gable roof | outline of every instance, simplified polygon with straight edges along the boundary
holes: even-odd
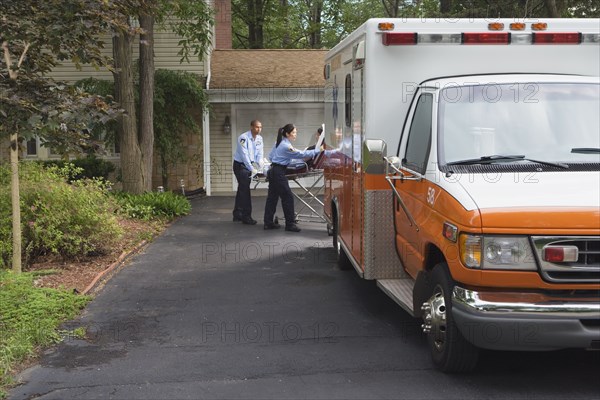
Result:
[[[323,67],[326,50],[295,50],[273,49],[249,50],[217,50],[213,51],[211,58],[211,74],[210,89],[247,88],[269,87],[284,88],[323,87],[325,83],[323,75]]]

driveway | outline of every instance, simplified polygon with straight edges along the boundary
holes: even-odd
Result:
[[[337,271],[330,240],[323,223],[301,223],[302,232],[264,231],[261,223],[251,227],[231,221],[232,197],[214,197],[194,199],[192,215],[177,221],[108,282],[79,319],[70,323],[69,328],[85,327],[87,339],[71,337],[42,356],[40,364],[22,373],[24,384],[10,391],[11,399],[471,399],[588,399],[600,397],[600,353],[573,351],[546,353],[485,352],[477,372],[466,375],[445,375],[433,369],[419,322],[410,318],[370,281],[361,280],[353,271]],[[255,219],[261,220],[265,197],[253,197]]]

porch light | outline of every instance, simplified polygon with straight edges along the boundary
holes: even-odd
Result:
[[[225,119],[223,126],[223,132],[226,134],[230,134],[231,132],[231,127],[230,116],[226,116]]]

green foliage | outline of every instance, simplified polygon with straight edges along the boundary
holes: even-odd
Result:
[[[139,195],[122,192],[116,192],[115,196],[120,206],[120,210],[129,217],[144,220],[149,220],[157,217],[172,218],[189,214],[191,210],[191,204],[185,197],[171,192],[157,193],[159,192],[147,192]]]
[[[70,178],[68,182],[85,179],[92,179],[101,178],[108,181],[109,174],[115,171],[115,166],[112,162],[99,158],[94,155],[87,155],[89,156],[68,161],[60,160],[49,160],[41,161],[41,163],[47,167],[51,166],[55,166],[62,170],[65,167],[70,164],[75,167],[76,171]]]
[[[34,354],[36,348],[54,343],[61,339],[58,328],[62,322],[75,316],[88,302],[89,298],[73,294],[65,291],[35,287],[33,283],[34,278],[32,274],[26,273],[17,275],[0,269],[0,301],[2,305],[0,313],[0,397],[2,397],[1,388],[10,383],[11,366]]]
[[[81,174],[81,170],[69,164],[60,168],[56,166],[45,168],[37,163],[24,162],[20,164],[23,253],[27,261],[32,261],[40,255],[51,254],[59,255],[65,258],[71,258],[104,253],[120,238],[121,231],[114,214],[117,205],[109,195],[105,183],[100,180],[89,180],[73,181],[74,175]],[[0,267],[7,267],[12,253],[11,206],[9,188],[10,173],[7,166],[0,166]]]
[[[291,0],[279,1],[257,0],[232,0],[233,48],[331,48],[369,18],[501,18],[592,17],[599,17],[600,7],[597,0],[536,0],[532,1],[512,0],[502,0],[494,1],[474,0],[466,2],[451,0],[429,0],[411,1],[389,0]]]
[[[178,43],[181,49],[178,53],[181,57],[180,62],[189,62],[189,55],[194,55],[201,61],[210,49],[212,33],[212,29],[214,25],[214,12],[211,4],[205,1],[189,0],[159,0],[156,16],[159,23],[169,22],[169,28],[182,38]]]
[[[102,80],[91,77],[77,81],[74,85],[77,88],[87,93],[100,96],[106,100],[107,104],[114,105],[113,99],[114,89],[114,81],[110,80]],[[114,119],[112,120],[104,121],[104,123],[92,120],[88,124],[88,129],[92,140],[105,146],[110,145],[115,145],[117,142],[117,123]],[[94,152],[95,148],[92,148],[90,152]]]
[[[91,119],[105,121],[114,117],[114,111],[101,97],[88,95],[53,79],[47,74],[63,60],[72,60],[78,66],[82,63],[89,63],[96,66],[106,65],[110,60],[100,52],[104,45],[101,38],[109,24],[115,23],[116,5],[91,0],[73,1],[49,0],[43,1],[23,0],[2,2],[0,9],[0,29],[2,33],[3,55],[0,59],[0,75],[4,76],[0,81],[0,136],[17,133],[28,139],[37,134],[52,148],[76,149],[86,145],[88,138],[83,129]]]
[[[196,75],[187,72],[158,69],[155,74],[154,121],[155,143],[155,149],[158,153],[160,158],[163,178],[163,186],[166,186],[169,167],[180,161],[185,160],[185,150],[183,142],[184,135],[191,133],[198,133],[200,129],[193,117],[193,111],[199,112],[207,106],[208,99]]]

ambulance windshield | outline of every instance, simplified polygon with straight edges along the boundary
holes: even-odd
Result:
[[[499,158],[497,162],[525,162],[529,159],[550,163],[600,163],[600,99],[600,85],[589,83],[568,84],[564,83],[515,83],[448,87],[440,90],[438,120],[439,160],[441,165],[459,164],[464,160],[485,159],[495,155],[521,155],[517,158]]]

